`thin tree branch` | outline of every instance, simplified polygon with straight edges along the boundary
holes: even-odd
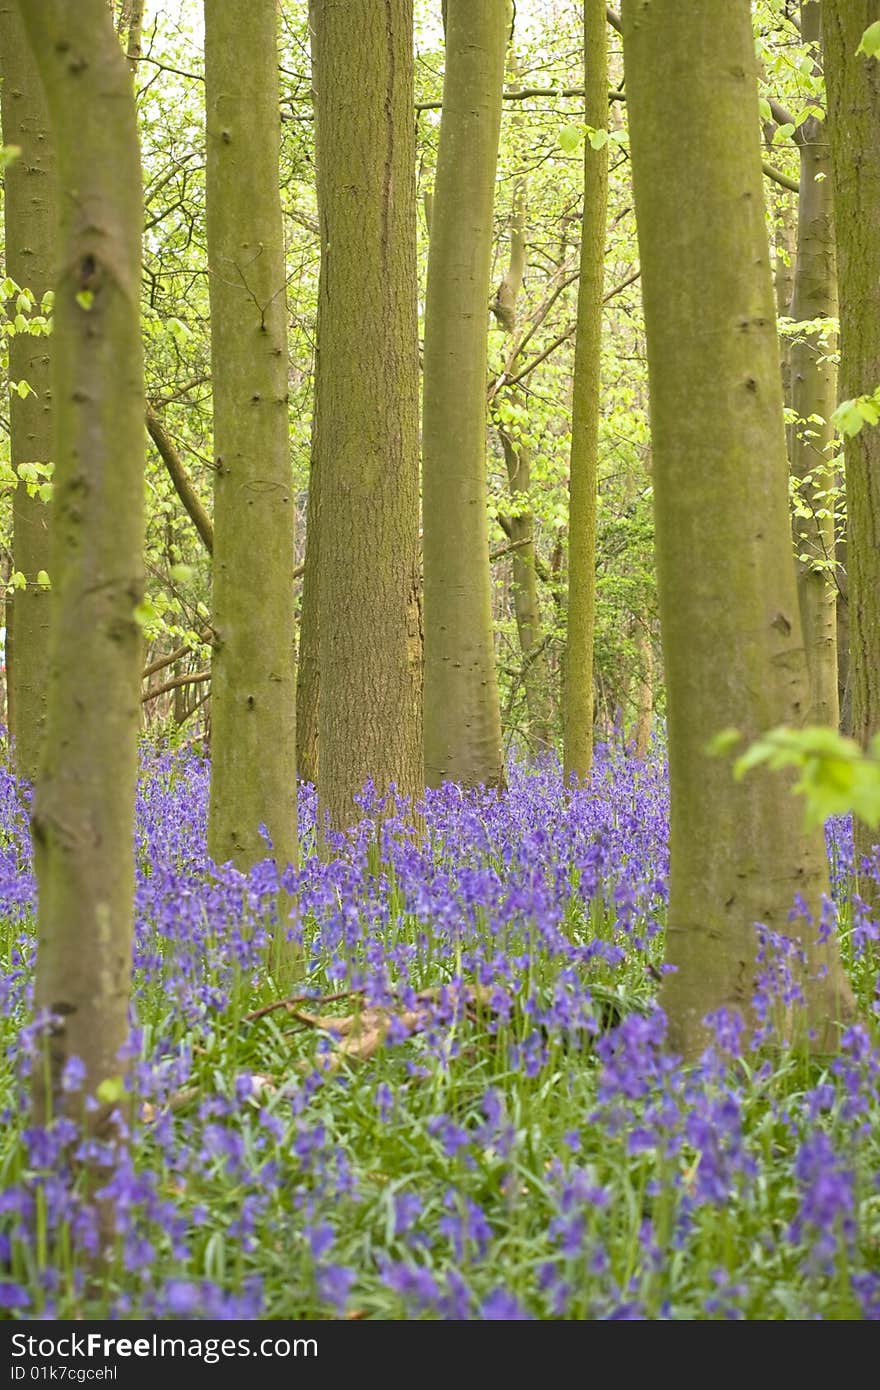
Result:
[[[567,98],[582,97],[585,89],[581,86],[561,89],[557,87],[536,87],[515,89],[503,92],[502,97],[504,101],[518,101],[543,97],[554,97]],[[428,101],[414,104],[417,113],[424,111],[442,109],[442,101]],[[623,102],[627,99],[624,91],[612,90],[608,93],[608,102]]]
[[[490,404],[501,387],[513,387],[519,383],[560,346],[571,338],[575,331],[577,324],[572,324],[563,333],[558,336],[540,353],[534,357],[515,375],[511,378],[504,373],[493,383],[489,397]],[[640,268],[636,267],[627,277],[603,296],[602,305],[606,304],[624,289],[640,278]],[[577,273],[564,283],[568,284],[578,277]],[[523,347],[530,336],[531,332],[523,340]]]
[[[523,352],[528,343],[546,317],[559,295],[569,286],[578,280],[580,275],[580,270],[578,269],[572,273],[565,276],[546,299],[535,316],[529,328],[513,351],[510,361],[511,365]]]
[[[150,396],[150,402],[153,409],[161,408],[179,399],[198,387],[207,383],[210,379],[210,375],[201,375],[181,384],[171,392],[161,396]]]
[[[490,564],[494,564],[502,559],[512,552],[533,542],[533,537],[529,536],[518,540],[509,542],[509,543],[490,552],[489,557]]]
[[[320,229],[317,221],[306,214],[300,212],[292,208],[288,208],[286,211],[290,219],[310,232],[315,236],[320,236]]]
[[[774,120],[779,126],[784,125],[796,125],[794,117],[787,108],[774,98],[770,97],[768,103]]]
[[[518,384],[559,347],[571,338],[576,330],[576,323],[572,323],[564,332],[551,341],[547,347],[534,357],[513,377],[505,380],[502,384],[507,387],[512,387]]]
[[[548,585],[552,584],[552,577],[547,566],[539,554],[535,545],[534,554],[534,563],[535,573],[542,582]],[[496,517],[499,525],[509,540],[513,541],[513,528],[511,519],[499,512]],[[528,540],[534,541],[534,537],[529,537]],[[523,541],[515,544],[523,544]],[[510,549],[515,548],[511,544]]]
[[[209,668],[193,674],[175,677],[145,692],[141,697],[141,703],[145,703],[173,689],[209,679],[211,674]]]
[[[788,190],[799,193],[799,183],[794,179],[786,175],[781,171],[777,169],[768,162],[762,160],[762,169],[764,174],[769,178]]]
[[[171,652],[157,658],[143,669],[142,680],[148,679],[155,674],[183,657],[193,650],[192,644],[183,644]],[[199,641],[208,642],[212,636],[212,631],[206,627],[199,635]]]
[[[604,295],[601,302],[604,305],[630,285],[640,278],[640,267],[637,266],[631,273]]]
[[[524,654],[522,662],[511,683],[506,708],[502,717],[502,724],[506,725],[511,715],[517,694],[529,669],[546,648],[552,637],[552,632],[548,632]]]
[[[196,493],[173,442],[153,409],[148,404],[146,414],[146,427],[165,465],[175,489],[209,554],[213,555],[213,524]]]

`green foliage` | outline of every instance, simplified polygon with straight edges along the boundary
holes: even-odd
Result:
[[[584,125],[570,124],[560,130],[558,138],[561,147],[567,155],[574,153],[580,145],[584,137]]]
[[[844,401],[839,405],[831,417],[834,424],[842,434],[852,437],[859,433],[865,424],[876,426],[880,421],[880,385],[873,393]]]
[[[880,58],[880,19],[871,24],[865,31],[855,52],[863,53],[869,58]]]
[[[266,902],[255,891],[205,916],[205,932],[181,932],[145,918],[133,1004],[140,1046],[126,1089],[125,1232],[112,1244],[102,1279],[84,1278],[88,1254],[69,1213],[88,1171],[78,1166],[69,1180],[54,1152],[34,1154],[15,1061],[30,1014],[23,985],[35,933],[31,921],[0,920],[0,972],[10,983],[0,1061],[0,1102],[9,1114],[0,1134],[0,1168],[10,1205],[33,1193],[36,1219],[9,1219],[7,1279],[34,1298],[26,1318],[136,1318],[169,1283],[195,1294],[206,1277],[230,1294],[260,1282],[265,1319],[434,1319],[448,1316],[435,1300],[423,1308],[383,1276],[387,1261],[411,1271],[413,1284],[456,1277],[482,1299],[501,1283],[539,1320],[604,1320],[612,1311],[670,1320],[860,1318],[857,1290],[876,1266],[878,1146],[880,1142],[872,972],[864,969],[864,1020],[838,1064],[812,1061],[774,1038],[730,1056],[720,1045],[698,1067],[683,1072],[646,1043],[662,948],[663,897],[659,892],[619,896],[613,849],[596,875],[550,859],[563,891],[558,933],[549,941],[543,917],[524,906],[497,928],[473,893],[474,873],[510,874],[500,855],[456,861],[436,839],[429,859],[465,905],[451,930],[461,945],[455,967],[438,921],[415,909],[383,869],[373,882],[359,857],[345,867],[345,897],[369,924],[380,903],[389,974],[382,985],[390,1016],[418,1008],[415,992],[443,990],[444,1003],[427,1027],[402,1023],[382,1046],[341,1049],[341,1025],[364,1011],[360,1041],[370,1042],[364,961],[377,947],[370,933],[330,946],[320,908],[304,913],[301,928],[310,963],[308,997],[281,1003],[287,991],[245,963]],[[142,792],[169,827],[179,828],[168,791],[188,775],[185,763],[161,759],[164,770]],[[660,786],[651,779],[627,792],[623,829],[607,827],[611,846],[630,839]],[[643,887],[664,875],[660,839],[638,871],[640,847],[621,881]],[[467,1008],[458,997],[504,959],[520,963]],[[321,1274],[341,1267],[354,1275],[336,1309],[322,1291]],[[852,1174],[852,1203],[834,1205],[838,1164]],[[809,1195],[828,1204],[827,1228],[803,1221]],[[819,1139],[827,1167],[804,1175],[807,1141]],[[124,1096],[119,1077],[109,1076],[97,1094],[108,1105]],[[188,834],[170,837],[188,869],[196,846]],[[139,840],[143,872],[154,867],[149,835]]]
[[[852,813],[872,829],[880,825],[880,734],[873,737],[866,752],[853,740],[828,727],[810,726],[801,730],[779,725],[753,742],[734,762],[734,775],[739,780],[756,767],[765,766],[774,771],[793,769],[799,775],[791,789],[805,799],[805,821],[808,826],[822,825],[830,816]],[[711,756],[727,756],[742,739],[740,731],[729,729],[720,732],[706,749]]]
[[[123,1076],[116,1076],[111,1078],[107,1078],[100,1082],[96,1089],[96,1096],[99,1101],[105,1104],[115,1104],[121,1100],[125,1092],[125,1084]]]

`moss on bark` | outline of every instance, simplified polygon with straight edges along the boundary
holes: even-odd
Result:
[[[422,647],[418,535],[418,359],[415,156],[412,0],[353,0],[345,6],[313,0],[312,9],[319,210],[322,257],[319,294],[314,463],[321,484],[317,526],[319,566],[308,581],[318,587],[318,788],[320,809],[338,829],[360,818],[356,800],[369,778],[380,796],[393,785],[399,797],[414,803],[422,795]]]
[[[72,1055],[84,1062],[88,1092],[123,1069],[117,1053],[127,1037],[134,883],[133,842],[141,641],[135,613],[142,597],[144,405],[140,309],[142,197],[136,118],[130,75],[117,41],[106,0],[80,0],[75,15],[65,0],[27,0],[22,15],[47,98],[58,161],[60,224],[52,361],[55,479],[51,526],[52,607],[47,725],[32,819],[39,901],[35,1005],[51,1014],[48,1073],[34,1071],[38,1115],[58,1112],[67,1102],[59,1087],[63,1065]],[[96,1128],[114,1103],[109,1101],[89,1118]]]
[[[751,739],[776,724],[801,725],[810,699],[791,550],[784,418],[762,182],[755,61],[748,0],[717,0],[693,10],[673,0],[625,0],[623,14],[628,103],[648,345],[660,615],[667,689],[671,802],[670,881],[666,959],[673,968],[660,991],[674,1049],[695,1058],[706,1041],[704,1015],[723,1006],[750,1015],[756,979],[756,922],[802,939],[808,965],[800,974],[806,1003],[792,1023],[813,1048],[832,1049],[853,1002],[834,939],[822,944],[818,922],[828,881],[823,832],[804,830],[802,807],[777,774],[759,770],[736,782],[727,760],[709,756],[707,745],[719,730],[733,726]],[[789,920],[797,901],[805,911]]]
[[[0,64],[2,68],[2,120],[4,144],[18,146],[22,153],[6,169],[4,205],[6,272],[19,286],[32,291],[38,310],[44,294],[54,287],[58,211],[55,157],[47,106],[37,66],[31,54],[17,7],[0,4]],[[26,588],[17,590],[8,604],[7,628],[14,629],[14,642],[8,642],[8,722],[14,738],[17,774],[32,782],[36,775],[46,719],[50,594],[37,580],[38,573],[49,570],[48,505],[38,496],[30,496],[24,481],[19,482],[13,495],[13,568],[25,576]],[[9,344],[9,375],[12,382],[26,381],[32,392],[23,398],[15,390],[10,393],[10,461],[15,471],[23,463],[47,464],[52,460],[51,337],[16,334]]]
[[[208,838],[211,857],[245,871],[270,853],[260,827],[265,825],[280,868],[297,860],[293,584],[294,552],[294,498],[288,435],[288,362],[284,248],[279,186],[279,118],[275,0],[205,0],[205,61],[207,136],[206,200],[210,303],[215,456],[211,745],[212,762]]]
[[[423,425],[422,429],[425,637],[424,745],[426,782],[436,787],[448,778],[464,785],[501,786],[503,779],[500,715],[493,645],[486,495],[486,365],[494,193],[509,12],[508,0],[489,0],[478,6],[467,0],[449,0],[446,21],[446,61],[437,170],[432,210],[425,320]]]
[[[607,144],[595,150],[587,138],[584,156],[584,193],[572,411],[572,441],[570,454],[568,600],[563,719],[564,739],[563,764],[565,777],[583,781],[590,775],[593,749],[593,656],[595,617],[596,509],[603,284],[608,170]],[[584,0],[585,122],[598,131],[607,129],[608,113],[607,41],[605,7],[596,0]]]

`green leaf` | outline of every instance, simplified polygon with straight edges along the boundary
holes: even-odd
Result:
[[[735,745],[741,740],[742,735],[739,730],[732,728],[726,728],[714,736],[706,746],[705,752],[711,756],[723,756],[730,752]]]
[[[859,433],[865,422],[863,417],[858,408],[855,400],[848,400],[841,403],[833,413],[830,419],[836,428],[844,434],[851,437]]]
[[[856,766],[854,783],[851,792],[851,801],[853,813],[870,827],[875,829],[880,823],[880,765],[875,761],[870,763],[867,759]]]
[[[869,57],[877,58],[880,54],[880,19],[871,24],[865,31],[855,53],[864,53]]]
[[[148,596],[133,609],[133,617],[135,621],[141,628],[145,628],[155,621],[158,615],[154,604]]]
[[[852,812],[873,827],[880,822],[880,743],[866,755],[855,741],[827,727],[813,726],[798,730],[782,726],[772,730],[750,747],[737,761],[734,768],[735,775],[740,778],[750,769],[765,762],[772,771],[793,765],[800,774],[792,789],[805,799],[805,821],[808,826],[821,824],[831,816]]]
[[[832,422],[839,431],[850,436],[857,435],[865,423],[874,426],[880,423],[880,386],[875,391],[841,403],[831,417]]]
[[[580,145],[583,139],[583,127],[579,125],[569,124],[560,131],[558,137],[558,141],[563,150],[567,154],[571,154],[575,152]]]
[[[793,135],[796,127],[791,123],[785,123],[776,128],[774,133],[772,143],[777,144],[783,143]]]
[[[105,1104],[115,1104],[124,1096],[124,1080],[122,1076],[116,1076],[101,1081],[96,1089],[96,1096],[99,1101]]]
[[[602,148],[607,144],[610,137],[608,130],[594,129],[589,132],[589,143],[593,149],[598,150]]]
[[[41,569],[37,574],[36,579],[38,586],[43,589],[49,589],[51,585],[50,577],[46,571]]]
[[[90,290],[86,289],[78,292],[75,297],[77,303],[83,310],[87,312],[91,310],[94,300],[94,293]]]
[[[759,110],[762,121],[772,121],[772,113],[770,105],[766,98],[759,98]]]
[[[776,750],[768,740],[761,740],[750,746],[736,761],[734,765],[734,776],[736,780],[741,780],[747,772],[772,758]]]

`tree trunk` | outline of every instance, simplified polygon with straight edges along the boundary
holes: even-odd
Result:
[[[205,0],[205,61],[207,132],[206,205],[210,295],[215,454],[211,785],[208,832],[208,848],[215,862],[230,861],[243,872],[272,852],[279,869],[297,861],[293,599],[294,501],[288,438],[287,324],[283,235],[279,190],[279,123],[275,0]],[[268,849],[260,827],[265,825],[273,849]]]
[[[300,600],[296,682],[296,762],[298,778],[317,788],[318,772],[318,720],[320,691],[319,640],[320,519],[321,513],[317,405],[316,392],[313,401],[309,478],[306,515],[303,577]],[[315,99],[314,81],[317,67],[316,37],[314,25],[309,23],[313,107]]]
[[[792,430],[790,460],[791,473],[798,482],[799,505],[794,524],[798,561],[798,594],[810,680],[810,722],[839,727],[837,652],[837,588],[835,580],[835,507],[827,495],[832,483],[829,450],[836,436],[830,418],[836,404],[837,368],[820,346],[820,333],[799,333],[790,349],[791,404],[797,418]],[[810,115],[795,132],[800,154],[800,179],[797,244],[791,314],[796,322],[838,317],[832,186],[828,140],[824,120]],[[812,46],[817,65],[820,54],[820,4],[815,0],[801,4],[801,37]]]
[[[296,761],[298,777],[304,782],[317,786],[319,754],[318,740],[319,682],[319,629],[320,521],[320,482],[318,448],[319,427],[316,401],[313,410],[311,455],[307,509],[304,569],[300,605],[299,641],[296,683]]]
[[[318,187],[322,256],[319,293],[315,452],[320,480],[318,599],[319,698],[318,707],[318,804],[336,829],[352,824],[361,815],[355,801],[370,778],[380,796],[392,787],[414,807],[422,791],[422,651],[418,534],[418,353],[412,0],[352,0],[345,6],[314,0],[311,7],[314,51]]]
[[[880,383],[880,150],[880,62],[855,51],[865,30],[880,19],[880,0],[823,0],[823,32],[836,219],[841,331],[841,386],[845,399],[872,392]],[[864,746],[880,729],[880,428],[867,426],[844,441],[847,511],[848,607],[850,638],[849,682],[852,694],[852,735]],[[856,866],[869,852],[878,835],[858,821],[855,826]],[[880,886],[861,873],[858,890],[880,909]]]
[[[776,218],[774,256],[774,284],[777,315],[781,318],[791,318],[796,257],[796,211],[791,207],[790,195],[779,190],[779,195],[776,199]],[[780,336],[779,347],[784,407],[791,408],[791,344],[788,336]],[[792,430],[787,426],[786,433],[789,458],[791,458]]]
[[[534,518],[529,502],[531,483],[531,450],[528,443],[514,439],[502,428],[501,436],[511,496],[514,504],[510,519],[510,540],[516,547],[511,553],[513,602],[523,666],[522,680],[525,693],[530,744],[536,754],[545,754],[552,746],[550,714],[550,678],[543,635],[535,563]],[[514,394],[511,400],[521,406],[521,399]]]
[[[59,1087],[64,1063],[74,1055],[83,1062],[88,1093],[123,1070],[118,1053],[127,1036],[134,884],[133,845],[141,639],[136,617],[143,590],[144,397],[140,313],[142,196],[137,131],[131,80],[115,36],[107,0],[79,0],[75,16],[66,0],[27,0],[20,8],[45,89],[58,161],[60,223],[60,270],[56,288],[52,345],[55,485],[51,524],[52,606],[47,726],[32,821],[39,900],[35,1006],[52,1014],[48,1079],[39,1064],[34,1070],[36,1109],[42,1120],[70,1103]],[[114,1103],[109,1098],[87,1121],[97,1129]]]
[[[138,63],[142,55],[142,38],[144,7],[144,0],[122,0],[116,28],[124,45],[127,60],[132,72],[136,74]]]
[[[593,752],[593,656],[595,617],[596,506],[603,283],[608,173],[607,144],[596,150],[586,138],[584,161],[584,196],[573,395],[569,495],[569,580],[563,716],[564,740],[564,778],[582,782],[590,776]],[[596,130],[607,130],[608,116],[607,44],[605,7],[596,0],[584,0],[585,121]]]
[[[636,715],[633,745],[635,757],[645,759],[649,751],[653,721],[653,651],[649,615],[643,614],[636,621],[636,652],[638,663],[636,687]]]
[[[21,153],[6,169],[4,206],[6,273],[19,287],[32,291],[38,313],[43,296],[54,284],[58,209],[55,158],[47,108],[38,70],[30,51],[16,5],[0,4],[0,61],[2,65],[2,123],[4,144],[20,146]],[[16,633],[7,661],[9,726],[15,740],[15,763],[19,777],[35,780],[46,720],[50,594],[37,580],[38,572],[49,570],[48,506],[38,495],[30,496],[24,481],[19,481],[13,495],[13,569],[25,577],[27,587],[16,590],[7,604]],[[53,457],[50,364],[51,337],[19,333],[9,343],[9,375],[12,382],[26,381],[33,392],[22,399],[14,389],[10,394],[10,460],[15,471],[23,463],[48,464]]]
[[[672,1048],[694,1059],[706,1043],[705,1014],[724,1006],[752,1017],[758,923],[803,939],[808,965],[801,980],[806,1005],[790,1023],[818,1050],[831,1049],[854,1005],[834,940],[819,942],[821,904],[829,885],[823,833],[804,830],[802,806],[778,773],[759,768],[737,782],[726,759],[709,757],[707,746],[717,731],[735,726],[750,740],[777,724],[802,725],[810,697],[791,553],[785,438],[775,316],[763,198],[754,49],[748,0],[722,0],[694,9],[673,0],[624,0],[623,17],[628,103],[649,361],[659,599],[667,692],[671,798],[670,879],[666,959],[675,968],[660,990]],[[812,917],[789,918],[798,897]]]
[[[494,193],[505,55],[510,11],[508,0],[490,0],[475,6],[468,0],[448,0],[443,104],[429,246],[425,322],[423,432],[423,528],[425,616],[425,778],[432,788],[449,779],[466,786],[500,787],[504,779],[499,705],[493,643],[486,495],[486,368]]]
[[[524,411],[523,397],[515,391],[502,393],[496,410],[513,506],[510,518],[510,539],[512,543],[513,602],[524,673],[522,679],[525,693],[530,745],[540,755],[552,747],[549,671],[542,640],[540,606],[537,587],[534,517],[530,503],[531,475],[531,450],[529,444],[505,426],[502,407],[506,398],[520,417]],[[508,334],[516,330],[518,302],[526,270],[526,179],[521,174],[515,184],[510,231],[510,252],[508,265],[497,292],[493,309],[499,323]],[[512,74],[516,72],[515,64],[511,63]],[[521,118],[515,118],[518,126],[522,124]]]

